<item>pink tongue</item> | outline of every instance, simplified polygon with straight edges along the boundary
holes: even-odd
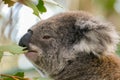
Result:
[[[36,61],[37,57],[37,53],[33,52],[28,52],[24,54],[26,55],[25,56],[29,59],[33,61]]]

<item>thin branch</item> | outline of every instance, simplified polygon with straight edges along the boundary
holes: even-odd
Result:
[[[12,78],[14,80],[19,80],[17,79],[22,80],[30,80],[28,78],[24,78],[17,76],[13,76],[4,74],[0,74],[1,77],[5,77]],[[1,78],[0,80],[2,80]]]

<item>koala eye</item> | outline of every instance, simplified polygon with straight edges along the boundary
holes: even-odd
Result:
[[[48,35],[45,35],[44,37],[43,35],[43,39],[50,39],[52,37]]]

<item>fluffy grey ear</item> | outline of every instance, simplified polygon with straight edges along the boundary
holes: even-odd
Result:
[[[113,26],[112,26],[107,23],[102,22],[95,19],[88,19],[80,18],[82,19],[77,20],[75,24],[77,35],[80,35],[78,36],[78,40],[77,42],[73,47],[75,51],[80,52],[85,52],[89,53],[91,52],[95,54],[96,55],[97,55],[105,53],[111,53],[115,52],[116,46],[117,42],[118,44],[119,39],[118,35],[115,30]]]

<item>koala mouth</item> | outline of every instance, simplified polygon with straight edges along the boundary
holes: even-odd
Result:
[[[29,50],[28,49],[28,47],[26,47],[22,50],[25,51]]]
[[[22,50],[25,51],[25,55],[29,60],[33,62],[36,61],[37,57],[37,51],[31,49],[27,47]]]
[[[37,51],[33,50],[28,47],[27,47],[22,50],[27,52],[24,54],[32,52],[37,53]]]
[[[24,54],[29,60],[33,62],[36,61],[36,60],[38,56],[39,51],[38,50],[36,46],[30,43],[29,44],[29,45],[25,47],[24,47],[23,51],[26,52]]]

